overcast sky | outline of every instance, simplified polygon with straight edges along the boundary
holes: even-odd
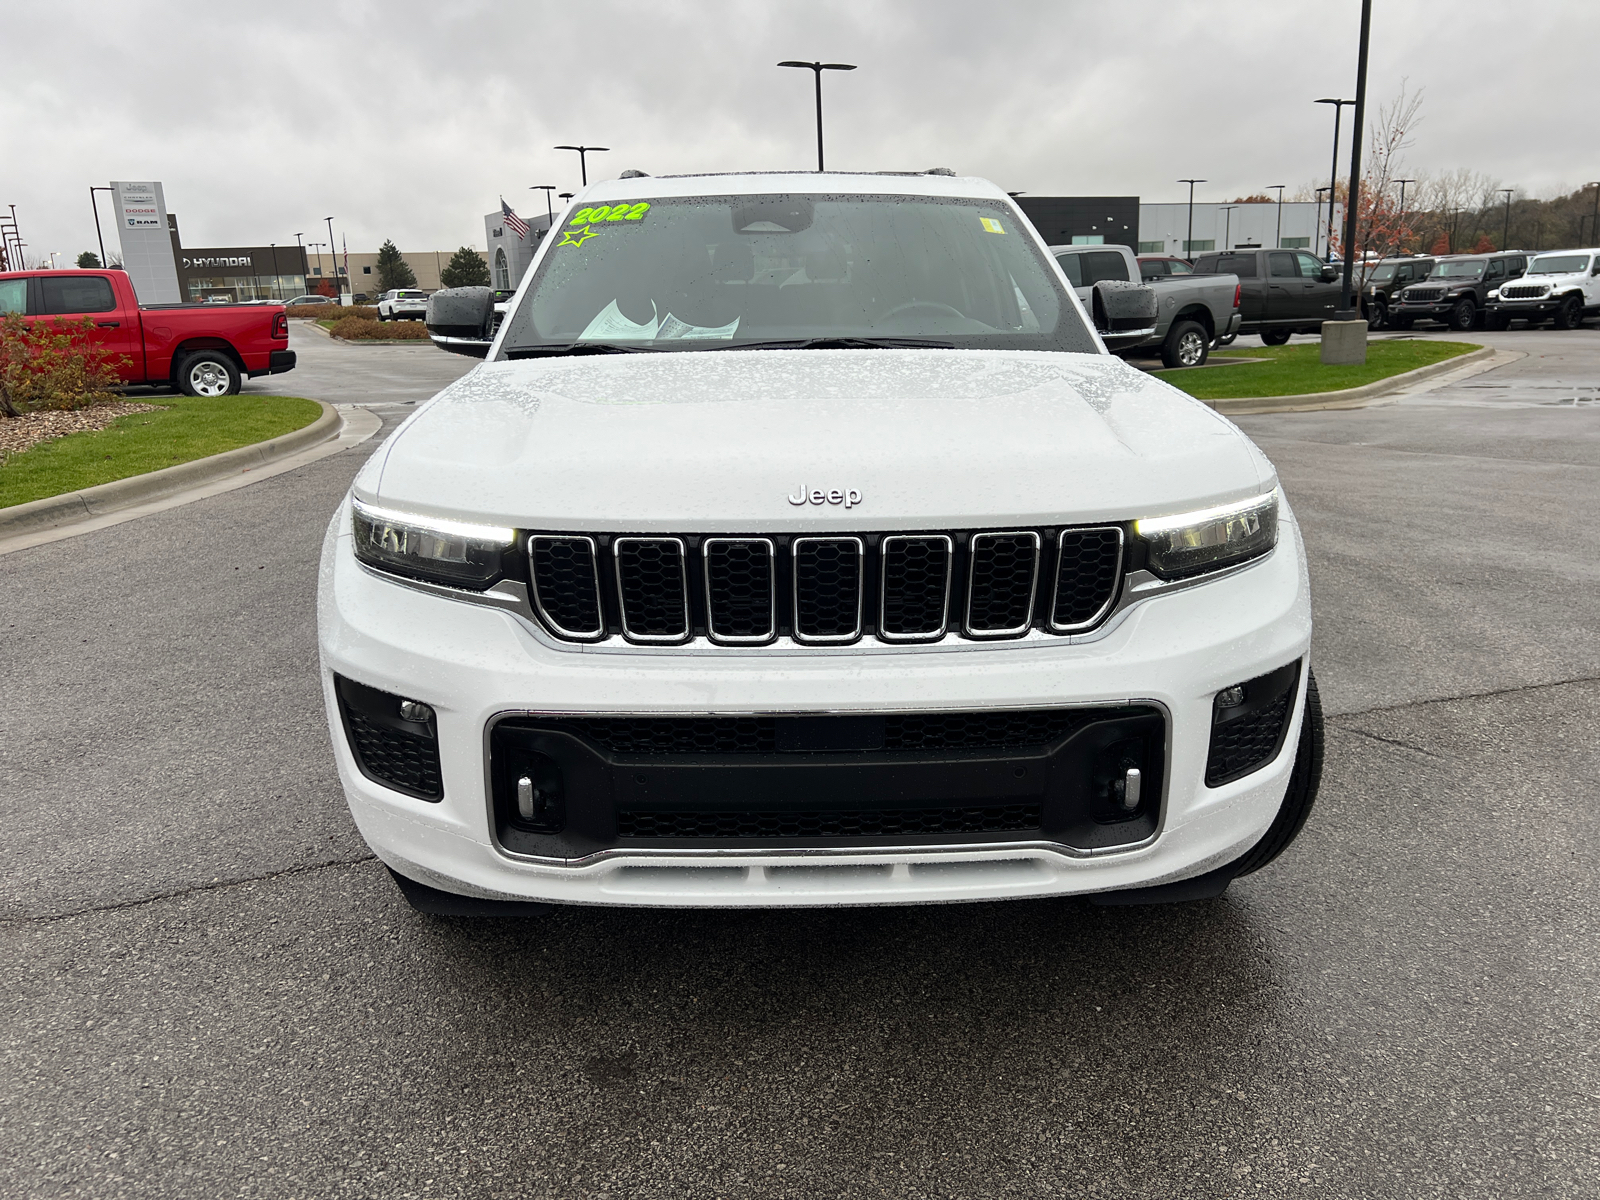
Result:
[[[780,58],[820,59],[860,64],[825,78],[828,165],[843,169],[918,169],[941,164],[1034,194],[1136,194],[1149,201],[1182,199],[1179,176],[1207,177],[1196,200],[1224,200],[1282,182],[1293,189],[1328,172],[1332,112],[1315,97],[1354,94],[1360,0],[849,0],[809,3],[400,1],[238,3],[76,0],[71,4],[6,4],[0,91],[0,204],[14,203],[29,253],[76,253],[95,244],[87,187],[114,179],[162,181],[187,246],[291,244],[329,214],[352,251],[373,249],[386,237],[412,252],[483,243],[482,215],[504,197],[525,214],[544,209],[531,184],[578,185],[577,156],[550,147],[576,141],[613,147],[591,159],[591,178],[608,178],[631,166],[654,174],[814,166],[811,73],[775,68]],[[1374,103],[1392,97],[1404,76],[1426,96],[1409,164],[1413,173],[1468,167],[1539,196],[1600,178],[1600,117],[1592,55],[1600,40],[1600,1],[1376,0],[1368,90]]]

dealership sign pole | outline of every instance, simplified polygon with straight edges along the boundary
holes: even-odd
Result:
[[[183,301],[161,182],[112,182],[111,186],[124,266],[140,304],[175,304]]]

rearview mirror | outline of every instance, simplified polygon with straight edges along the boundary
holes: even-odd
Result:
[[[434,292],[428,299],[425,318],[425,325],[432,342],[442,350],[478,358],[485,358],[493,340],[493,293],[490,288],[480,286],[445,289]]]
[[[1336,280],[1340,277],[1340,269],[1332,265],[1324,265],[1321,270],[1321,280],[1324,282],[1332,282]]]
[[[1154,335],[1157,312],[1156,290],[1146,285],[1106,279],[1094,284],[1091,294],[1091,316],[1095,327],[1109,349],[1124,349],[1137,344]]]

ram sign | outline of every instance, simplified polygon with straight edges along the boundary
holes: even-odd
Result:
[[[144,304],[180,303],[182,299],[161,182],[113,182],[111,186],[124,266],[140,302]]]

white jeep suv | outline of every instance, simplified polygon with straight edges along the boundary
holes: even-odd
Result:
[[[412,415],[366,462],[326,533],[318,591],[322,677],[337,767],[357,826],[415,906],[431,911],[495,911],[531,901],[646,906],[781,906],[959,901],[1087,893],[1107,903],[1210,897],[1283,851],[1311,810],[1320,772],[1322,724],[1308,657],[1312,616],[1303,543],[1271,463],[1237,428],[1201,403],[1109,355],[1046,247],[1013,202],[990,182],[941,174],[801,174],[626,178],[588,187],[545,241],[489,344],[443,320],[454,293],[436,293],[429,327],[441,344],[488,359]],[[495,322],[489,289],[460,289],[488,330]]]
[[[1533,258],[1523,276],[1488,292],[1486,307],[1487,321],[1491,328],[1504,329],[1512,319],[1525,319],[1534,324],[1550,318],[1557,329],[1577,329],[1586,316],[1600,314],[1600,249],[1578,249],[1543,253]]]
[[[379,321],[402,320],[422,320],[426,312],[428,293],[420,290],[394,289],[382,293],[377,303]]]

